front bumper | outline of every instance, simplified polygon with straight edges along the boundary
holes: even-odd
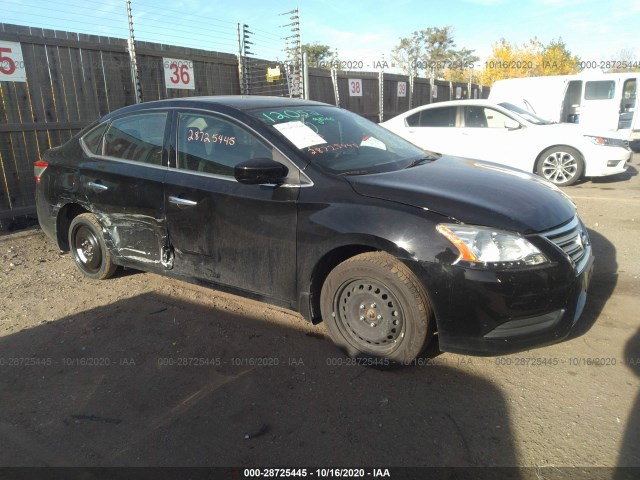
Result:
[[[625,172],[629,167],[633,154],[632,150],[619,147],[609,147],[604,146],[600,147],[596,147],[598,155],[594,155],[586,160],[585,170],[584,175],[588,177],[599,177],[617,174]]]
[[[421,263],[414,266],[430,294],[438,330],[439,347],[443,351],[475,355],[494,355],[512,353],[561,341],[568,336],[582,314],[593,269],[594,258],[590,246],[586,246],[584,255],[577,265],[558,248],[541,236],[536,240],[537,245],[552,262],[542,267],[512,271],[495,271]]]

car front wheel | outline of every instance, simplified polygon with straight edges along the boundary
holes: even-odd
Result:
[[[105,244],[101,226],[96,217],[90,213],[85,213],[77,216],[72,220],[69,231],[69,243],[72,256],[76,265],[83,274],[90,278],[100,280],[106,279],[112,276],[117,267],[112,261],[110,253]]]
[[[536,164],[536,173],[558,186],[566,186],[571,185],[580,179],[584,170],[584,160],[578,151],[570,147],[562,146],[557,146],[545,150],[540,156]]]
[[[352,357],[382,358],[395,362],[409,362],[415,359],[426,346],[432,313],[427,295],[421,283],[412,271],[398,259],[384,252],[370,252],[355,256],[341,263],[330,272],[321,290],[321,313],[328,330],[335,344]]]

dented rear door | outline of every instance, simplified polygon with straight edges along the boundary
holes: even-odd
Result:
[[[81,166],[81,183],[88,207],[98,218],[106,231],[105,240],[116,258],[146,265],[146,268],[161,267],[166,261],[165,246],[167,242],[163,184],[167,171],[168,155],[165,146],[168,111],[142,111],[116,118],[108,126],[99,146],[86,159]]]

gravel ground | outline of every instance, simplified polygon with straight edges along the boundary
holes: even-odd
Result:
[[[308,325],[297,313],[152,274],[126,271],[106,282],[87,281],[74,267],[69,254],[63,254],[36,228],[0,236],[0,465],[9,466],[463,466],[640,466],[640,260],[636,243],[640,237],[640,155],[636,154],[629,172],[617,177],[584,182],[564,190],[574,199],[590,231],[597,261],[581,329],[571,341],[504,357],[481,358],[439,353],[434,345],[419,365],[385,371],[352,364],[326,339],[325,327]]]

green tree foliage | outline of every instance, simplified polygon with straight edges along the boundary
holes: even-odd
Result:
[[[316,42],[312,44],[302,44],[302,52],[307,54],[307,61],[309,66],[315,68],[322,68],[331,69],[331,63],[335,58],[330,46]]]
[[[409,37],[401,38],[399,43],[392,52],[392,60],[405,74],[416,76],[425,76],[440,79],[452,79],[455,74],[464,76],[464,72],[475,62],[480,59],[474,55],[474,50],[464,48],[457,50],[453,35],[453,26],[445,27],[433,27],[413,32]]]

